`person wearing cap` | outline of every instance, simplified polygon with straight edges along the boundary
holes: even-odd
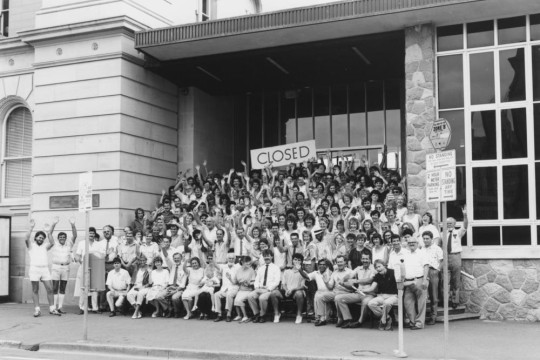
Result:
[[[140,310],[140,306],[142,305],[150,287],[150,269],[148,265],[148,261],[145,255],[141,253],[136,259],[137,267],[137,271],[134,276],[134,285],[127,294],[127,299],[129,303],[133,306],[135,310],[132,317],[134,319],[138,319],[142,317]]]
[[[116,308],[120,308],[123,304],[125,297],[126,297],[128,288],[131,282],[131,277],[127,270],[121,268],[122,263],[121,259],[118,257],[113,260],[114,269],[109,272],[107,278],[106,284],[110,290],[106,294],[106,298],[109,305],[110,311],[110,317],[116,316]]]
[[[426,308],[427,292],[429,281],[429,260],[424,251],[418,248],[418,242],[417,238],[410,236],[407,241],[409,251],[404,254],[405,279],[404,284],[404,305],[406,313],[410,323],[410,330],[416,330],[424,328]]]

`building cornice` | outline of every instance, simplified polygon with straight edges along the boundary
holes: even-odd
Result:
[[[103,36],[109,34],[115,34],[122,33],[132,38],[134,37],[135,32],[147,29],[145,25],[126,16],[115,17],[78,23],[74,24],[35,29],[19,32],[19,39],[23,42],[34,46],[45,43],[53,43],[57,41],[64,41],[69,37],[89,37],[94,38],[97,36]]]

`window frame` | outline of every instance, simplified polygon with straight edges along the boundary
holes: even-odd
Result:
[[[540,222],[537,218],[536,203],[536,183],[535,164],[539,161],[535,161],[534,124],[534,104],[540,104],[540,101],[534,101],[532,72],[533,68],[532,59],[532,46],[540,46],[540,40],[531,40],[530,16],[535,14],[526,14],[526,36],[525,41],[499,45],[498,32],[498,22],[499,18],[491,19],[494,24],[494,45],[471,48],[467,48],[467,23],[462,23],[463,45],[461,49],[436,52],[437,70],[439,58],[454,55],[461,55],[463,63],[463,108],[441,109],[437,106],[437,113],[453,110],[464,110],[466,185],[469,190],[466,195],[466,200],[469,217],[469,224],[467,240],[467,246],[464,250],[464,258],[499,258],[503,256],[507,258],[535,258],[540,256],[540,249],[537,238],[540,233],[538,229]],[[526,165],[528,170],[528,176],[529,216],[523,219],[504,219],[504,206],[502,206],[504,198],[503,167],[511,165]],[[473,185],[473,169],[477,167],[497,167],[498,203],[498,219],[488,220],[474,220]],[[506,50],[524,48],[525,84],[525,100],[501,102],[500,85],[500,53]],[[503,159],[502,154],[501,124],[500,120],[502,110],[524,108],[527,116],[527,157],[521,158]],[[494,73],[495,99],[494,103],[487,104],[471,105],[470,62],[470,55],[489,52],[494,53]],[[496,114],[496,159],[490,160],[472,160],[472,116],[473,112],[494,110]],[[503,226],[531,226],[531,245],[503,245]],[[501,240],[500,245],[473,245],[472,226],[498,226],[501,233]],[[436,90],[439,85],[439,79],[436,75]]]
[[[3,1],[0,1],[0,36],[7,37],[9,37],[9,9],[10,7],[9,0],[7,0],[7,2],[8,8],[6,9],[3,8]],[[7,18],[8,25],[6,33],[4,33],[4,24],[6,21]]]
[[[32,110],[23,104],[16,104],[7,110],[3,118],[2,129],[2,135],[1,144],[2,148],[0,152],[1,179],[0,190],[1,191],[0,198],[0,205],[9,205],[28,204],[32,196],[32,189],[33,175],[31,172],[31,187],[29,196],[17,198],[8,198],[5,196],[6,184],[6,161],[8,162],[14,160],[30,160],[32,164],[33,156],[33,152],[30,156],[12,157],[6,157],[7,147],[7,126],[10,115],[17,109],[21,108],[26,109],[32,117]],[[32,118],[32,149],[33,147],[33,116]]]

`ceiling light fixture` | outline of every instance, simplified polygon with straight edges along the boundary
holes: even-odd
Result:
[[[367,65],[371,65],[371,62],[367,58],[358,48],[353,46],[352,49]]]
[[[266,57],[266,60],[276,67],[277,68],[282,72],[287,75],[289,75],[289,72],[282,66],[270,57]]]
[[[215,80],[219,82],[222,82],[222,80],[218,77],[207,70],[200,66],[196,66],[197,69],[209,76]]]

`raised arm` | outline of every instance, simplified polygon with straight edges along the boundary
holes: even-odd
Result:
[[[25,238],[25,242],[28,249],[30,246],[30,241],[31,235],[35,226],[35,220],[31,218],[29,221],[29,228],[28,233],[27,231]]]
[[[77,238],[77,231],[75,223],[76,222],[75,217],[71,217],[70,216],[69,221],[71,225],[72,233],[71,243],[72,248]]]
[[[54,239],[53,237],[53,233],[55,228],[59,221],[59,217],[54,217],[51,225],[47,233],[47,235],[49,238],[50,239]]]

